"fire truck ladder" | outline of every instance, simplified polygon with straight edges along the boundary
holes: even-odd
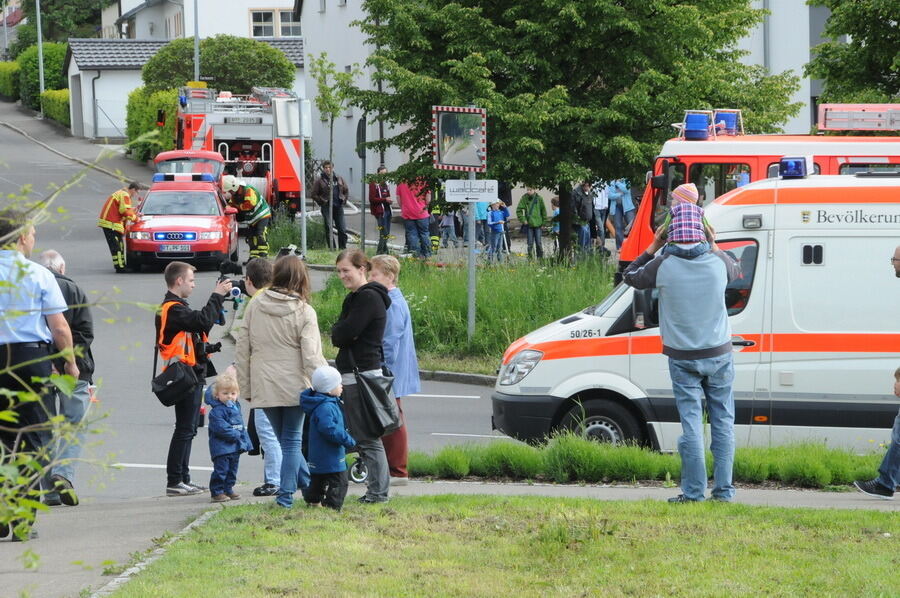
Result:
[[[818,129],[823,130],[845,130],[895,131],[900,130],[900,104],[821,104],[818,108]]]

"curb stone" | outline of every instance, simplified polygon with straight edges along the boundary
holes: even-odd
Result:
[[[488,375],[468,373],[443,371],[437,370],[419,370],[420,378],[427,380],[493,387],[496,381],[496,377]],[[327,361],[333,368],[335,365],[335,360],[329,358]]]
[[[179,532],[168,539],[160,546],[150,552],[144,559],[132,566],[90,595],[90,598],[100,598],[111,595],[134,576],[147,568],[150,564],[164,555],[168,547],[176,541],[184,537],[196,527],[203,525],[213,516],[218,513],[221,509],[212,509],[205,512],[186,526]]]

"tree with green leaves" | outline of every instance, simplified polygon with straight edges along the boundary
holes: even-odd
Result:
[[[322,53],[317,56],[311,54],[306,57],[310,75],[317,84],[317,92],[314,101],[319,112],[320,120],[329,125],[329,137],[328,160],[333,162],[333,131],[335,119],[344,113],[347,108],[352,95],[353,81],[359,74],[358,68],[354,65],[349,72],[345,71],[338,71],[335,64],[329,60],[326,53]]]
[[[892,102],[900,98],[900,28],[897,23],[900,16],[900,0],[857,0],[850,2],[839,0],[810,0],[809,4],[827,7],[831,12],[825,26],[825,34],[832,40],[814,47],[815,56],[806,67],[805,74],[823,80],[822,102]]]
[[[796,78],[786,73],[769,75],[761,67],[742,65],[736,43],[763,18],[763,11],[752,9],[749,0],[544,0],[538,3],[515,0],[418,0],[364,0],[366,16],[359,24],[375,50],[368,60],[385,91],[357,89],[353,102],[395,128],[396,134],[368,145],[381,149],[395,145],[411,157],[391,175],[404,180],[436,177],[431,167],[431,105],[475,105],[487,109],[488,122],[487,177],[540,187],[557,188],[561,199],[561,230],[570,230],[570,183],[580,180],[611,180],[624,177],[638,180],[665,139],[673,135],[671,123],[681,121],[684,109],[729,107],[742,108],[746,130],[773,131],[800,108],[788,100],[797,86]],[[561,250],[568,249],[568,235],[561,235]]]
[[[71,38],[83,38],[96,37],[101,27],[101,10],[116,0],[41,0],[41,20],[43,41],[64,42]],[[17,26],[17,39],[9,47],[10,58],[14,58],[37,41],[36,24],[36,6],[34,0],[26,0],[20,3],[27,22]],[[0,2],[1,6],[7,2]]]
[[[227,35],[217,35],[200,41],[200,71],[202,76],[211,77],[210,86],[220,90],[227,90],[237,94],[248,94],[253,86],[292,88],[295,76],[295,67],[283,52],[264,42],[251,39]],[[174,40],[160,49],[143,67],[142,76],[147,92],[152,92],[181,87],[193,78],[194,38],[183,38]]]

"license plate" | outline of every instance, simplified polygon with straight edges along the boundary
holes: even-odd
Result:
[[[190,245],[184,244],[164,244],[160,246],[159,252],[178,252],[182,253],[191,251]]]

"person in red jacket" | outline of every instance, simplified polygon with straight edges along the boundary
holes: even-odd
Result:
[[[392,213],[391,205],[392,201],[388,185],[384,182],[379,183],[373,182],[369,182],[369,192],[370,212],[375,217],[378,224],[379,233],[379,241],[376,252],[378,254],[385,254],[388,252],[387,243],[390,236]],[[385,165],[380,165],[376,171],[378,175],[382,175],[388,171]]]
[[[429,257],[431,253],[430,249],[431,245],[429,225],[431,216],[428,209],[430,193],[424,183],[420,181],[416,181],[408,183],[403,182],[397,185],[397,195],[401,208],[401,215],[403,219],[406,232],[406,240],[410,250],[418,256],[424,258]]]
[[[136,216],[132,203],[138,196],[140,185],[136,182],[131,182],[128,187],[115,192],[108,197],[101,210],[97,225],[103,230],[109,247],[116,272],[122,272],[126,269],[125,254],[125,222],[136,220]]]

